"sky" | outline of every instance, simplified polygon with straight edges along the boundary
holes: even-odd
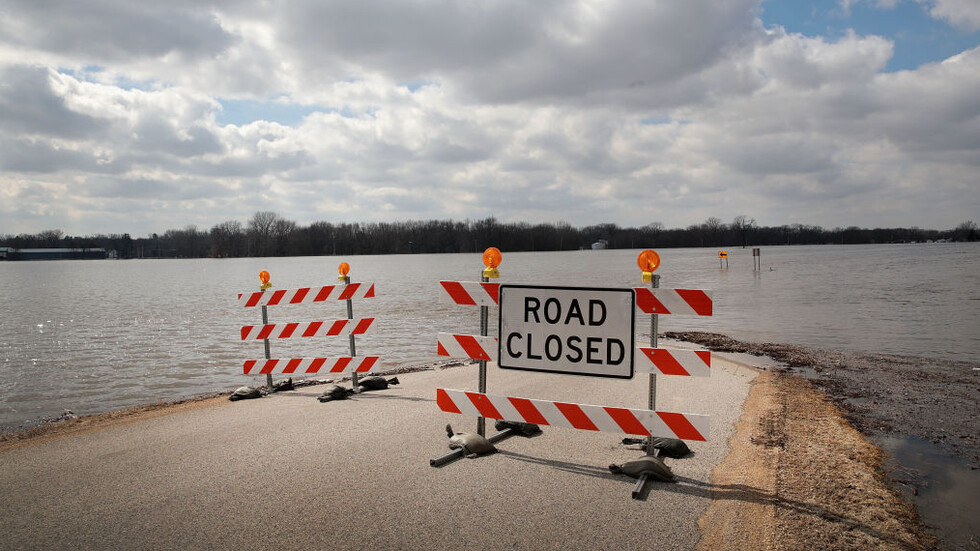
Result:
[[[299,224],[447,219],[542,223],[690,226],[714,217],[726,222],[743,215],[764,226],[800,223],[824,226],[952,228],[967,220],[980,221],[980,0],[534,0],[288,0],[5,0],[0,7],[0,235],[60,229],[69,235],[128,233],[137,238],[193,225],[201,231],[231,219],[244,223],[257,211],[271,211]]]

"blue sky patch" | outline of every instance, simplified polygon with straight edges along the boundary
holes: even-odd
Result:
[[[226,125],[230,124],[238,126],[244,125],[257,121],[275,122],[286,126],[295,127],[308,115],[315,112],[325,112],[334,110],[305,105],[272,101],[242,100],[227,100],[220,100],[222,108],[216,114],[216,122],[221,125]]]
[[[766,26],[780,25],[790,32],[798,33],[811,37],[823,36],[832,41],[846,35],[851,28],[859,35],[878,35],[892,40],[894,44],[894,55],[887,65],[886,71],[914,69],[926,63],[941,61],[951,56],[980,45],[980,31],[970,32],[952,27],[945,21],[932,18],[929,13],[932,4],[909,0],[901,0],[893,7],[877,7],[872,0],[852,2],[847,12],[839,0],[768,0],[763,2],[760,17]]]

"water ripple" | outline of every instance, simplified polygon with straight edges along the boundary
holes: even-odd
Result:
[[[256,290],[258,270],[269,269],[277,289],[333,284],[338,262],[350,261],[355,276],[376,282],[379,296],[355,304],[355,317],[377,317],[374,330],[356,340],[358,353],[382,354],[385,368],[434,362],[436,332],[478,333],[477,310],[441,302],[438,280],[478,280],[482,264],[479,254],[242,259],[16,262],[0,262],[0,276],[9,286],[0,322],[0,429],[38,417],[57,416],[66,408],[79,413],[97,412],[227,389],[258,381],[240,374],[243,360],[264,357],[261,341],[243,342],[238,337],[241,325],[260,323],[260,311],[238,306],[236,292]],[[729,334],[745,340],[792,343],[820,347],[975,361],[980,353],[980,336],[975,329],[980,315],[980,244],[780,247],[762,249],[763,272],[753,272],[751,249],[730,250],[730,269],[719,271],[715,251],[704,249],[660,250],[662,286],[713,289],[716,315],[710,318],[661,317],[659,330],[702,330]],[[505,253],[501,283],[607,287],[640,286],[635,251],[576,251],[557,253]],[[346,356],[347,339],[314,338],[272,342],[273,357]],[[346,318],[343,302],[268,308],[271,323]],[[638,320],[637,335],[648,341],[649,324]]]

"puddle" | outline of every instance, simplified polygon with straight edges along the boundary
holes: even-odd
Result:
[[[936,535],[943,540],[942,549],[974,551],[980,549],[980,470],[972,470],[961,462],[942,452],[931,442],[913,437],[880,436],[874,439],[893,459],[893,477],[907,489],[908,496],[916,505],[919,513],[926,524],[936,529]]]

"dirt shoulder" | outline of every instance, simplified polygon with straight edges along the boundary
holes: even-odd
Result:
[[[713,501],[699,523],[703,533],[698,550],[760,549],[771,550],[807,549],[811,551],[853,549],[908,550],[928,549],[936,544],[923,530],[913,506],[888,487],[883,472],[883,454],[848,423],[842,411],[808,381],[792,375],[771,371],[762,373],[753,382],[743,415],[730,442],[732,452],[712,471]]]

